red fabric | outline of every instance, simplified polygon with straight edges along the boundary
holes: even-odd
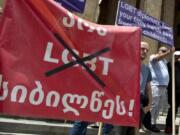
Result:
[[[79,18],[58,5],[54,1],[16,0],[7,0],[0,24],[0,79],[1,88],[0,105],[0,112],[3,114],[40,118],[64,119],[73,120],[97,121],[121,125],[138,126],[139,116],[139,94],[140,48],[140,37],[141,33],[139,28],[135,27],[106,26],[102,25],[98,25]],[[76,65],[67,68],[49,76],[44,75],[49,71],[73,61],[76,61]],[[78,62],[74,57],[55,36],[56,33],[72,50],[78,54]],[[80,59],[88,55],[91,55],[105,48],[110,49],[97,56],[93,59],[89,61]],[[83,63],[104,83],[104,87],[84,68]],[[53,104],[56,96],[56,101],[54,105]],[[80,60],[82,64],[77,64]],[[69,15],[72,16],[70,20]]]

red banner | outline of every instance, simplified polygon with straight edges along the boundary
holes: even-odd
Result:
[[[0,82],[1,86],[0,101],[0,112],[4,114],[40,118],[63,119],[75,120],[96,121],[121,125],[138,126],[139,116],[139,96],[140,46],[140,37],[141,33],[139,28],[135,27],[127,27],[98,25],[79,18],[63,8],[55,2],[50,0],[45,1],[25,0],[7,0],[0,24]]]

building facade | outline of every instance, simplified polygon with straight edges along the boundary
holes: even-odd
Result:
[[[137,8],[142,10],[147,13],[147,14],[167,23],[169,26],[173,27],[174,33],[174,44],[176,48],[180,48],[180,0],[122,0],[130,4]],[[116,16],[118,1],[120,0],[86,0],[86,4],[84,13],[82,14],[78,14],[77,12],[77,15],[92,22],[103,24],[114,25]],[[162,44],[157,41],[154,40],[144,36],[143,39],[151,44],[151,51],[153,52],[157,51],[158,46]],[[2,6],[5,0],[0,0],[0,5]]]
[[[180,0],[123,0],[129,4],[130,4],[139,9],[143,10],[147,14],[159,20],[163,21],[171,27],[173,27],[174,33],[174,44],[175,48],[180,48]],[[87,0],[87,1],[84,14],[81,15],[81,17],[85,18],[91,21],[101,24],[105,24],[114,25],[116,16],[118,1],[120,0]],[[159,47],[159,46],[163,45],[163,44],[153,39],[144,36],[143,35],[142,40],[147,41],[151,46],[150,53],[148,54],[154,53],[156,52]]]

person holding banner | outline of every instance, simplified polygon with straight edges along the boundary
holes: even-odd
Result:
[[[142,63],[146,59],[148,51],[149,51],[149,44],[146,42],[141,42],[141,64],[140,81],[140,94],[141,110],[140,123],[139,127],[140,126],[142,122],[144,126],[145,122],[146,123],[145,127],[149,130],[151,130],[151,117],[150,113],[152,101],[152,92],[150,83],[151,83],[152,78],[150,70],[148,66]],[[115,129],[115,133],[121,135],[131,135],[138,134],[140,128],[136,129],[134,127],[124,126],[116,126]],[[107,135],[109,134],[104,134]]]
[[[141,108],[140,125],[139,125],[141,128],[141,123],[149,130],[154,132],[153,128],[152,130],[151,119],[151,115],[150,110],[151,112],[152,98],[152,92],[150,82],[151,84],[152,78],[151,73],[149,67],[147,65],[143,64],[143,61],[147,58],[147,54],[149,50],[149,44],[146,42],[141,42],[141,64],[140,81],[140,104]],[[130,130],[133,130],[133,128],[128,127],[127,133],[124,135],[132,135],[133,131],[130,132]],[[136,129],[134,132],[134,134],[138,134],[139,130]]]
[[[141,121],[143,121],[146,116],[145,114],[146,114],[151,111],[152,95],[151,87],[150,83],[152,79],[151,74],[149,67],[144,64],[143,65],[143,61],[147,56],[147,55],[149,48],[149,44],[146,42],[141,42],[141,62],[142,62],[141,66],[140,81],[141,103]],[[72,130],[71,130],[69,135],[86,135],[87,127],[89,123],[84,121],[75,121],[73,126]],[[118,132],[120,131],[121,133],[119,134],[124,135],[130,135],[135,134],[135,128],[131,127],[126,127],[120,126]],[[109,124],[104,124],[102,132],[103,135],[109,135],[111,132],[113,128],[113,125]],[[149,131],[150,129],[152,127],[149,127]]]
[[[141,126],[141,122],[147,129],[152,131],[151,122],[151,116],[150,112],[152,103],[152,92],[150,82],[151,84],[152,78],[151,73],[149,67],[147,65],[143,64],[143,61],[147,58],[147,54],[149,50],[149,44],[146,42],[141,42],[141,64],[142,62],[141,66],[140,81],[140,97],[141,111],[140,124]]]
[[[151,73],[149,67],[144,64],[143,65],[143,60],[147,57],[147,53],[149,50],[149,44],[146,42],[141,42],[141,63],[142,61],[141,67],[140,84],[140,98],[142,110],[142,114],[147,114],[145,113],[150,112],[151,108],[152,100],[152,92],[150,83],[151,83],[152,78]],[[142,120],[141,118],[142,122],[144,120],[144,116],[141,116]]]
[[[157,128],[156,123],[157,118],[158,118],[161,105],[166,96],[167,87],[169,82],[169,75],[167,65],[167,61],[165,58],[169,55],[174,51],[174,47],[168,49],[167,47],[163,46],[161,47],[160,47],[157,53],[150,56],[149,65],[151,71],[152,77],[151,88],[152,86],[152,107],[151,114],[152,130],[156,132],[160,132],[160,130],[161,129]]]
[[[170,106],[169,110],[168,111],[167,117],[166,118],[166,122],[165,133],[172,133],[172,79],[171,72],[172,74],[171,66],[171,62],[169,62],[168,65],[168,70],[170,75],[170,79],[168,87],[168,93],[167,91],[168,97],[168,102]],[[180,100],[177,98],[180,97],[180,56],[178,56],[180,55],[176,56],[175,67],[175,96],[176,94],[175,101],[175,114],[177,114],[178,108],[180,105]]]
[[[1,6],[0,8],[0,16],[1,16],[3,12],[3,8]]]

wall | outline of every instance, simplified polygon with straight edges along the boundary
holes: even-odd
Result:
[[[161,20],[165,22],[169,25],[173,27],[174,23],[174,16],[175,0],[124,0],[128,3],[136,7],[136,6],[140,7],[140,9],[147,13],[149,15],[154,17],[159,20]],[[117,4],[118,0],[103,0],[106,4],[103,9],[102,7],[103,13],[102,17],[101,15],[100,17],[101,21],[100,19],[99,23],[104,24],[109,24],[114,25],[115,19],[115,13],[117,9]],[[82,16],[82,17],[92,21],[97,22],[96,19],[97,19],[99,14],[94,14],[97,13],[97,9],[99,12],[98,4],[97,0],[96,1],[92,0],[87,0],[87,4],[85,5],[89,5],[86,8],[85,12]],[[164,45],[159,42],[153,39],[143,36],[142,35],[142,40],[147,41],[150,45],[150,50],[149,55],[153,53],[156,53],[160,45]],[[148,61],[147,59],[146,63]],[[90,14],[92,15],[87,15]],[[178,39],[177,41],[179,41]],[[95,4],[92,4],[93,3]],[[139,4],[141,5],[138,5]],[[89,7],[91,8],[88,8]]]
[[[83,14],[76,13],[77,15],[83,18],[92,22],[97,22],[99,11],[99,4],[98,6],[99,1],[97,0],[86,0],[85,10]]]
[[[173,27],[174,23],[174,18],[175,0],[124,0],[128,3],[136,7],[137,3],[141,2],[140,3],[140,6],[139,4],[140,9],[145,11],[147,14],[152,16],[160,20],[162,20],[168,24]],[[79,16],[83,18],[92,22],[98,22],[99,12],[100,9],[99,4],[99,0],[86,0],[85,12],[82,14],[75,13]],[[103,10],[108,10],[103,12],[105,13],[103,20],[99,23],[104,24],[109,24],[114,25],[116,15],[117,4],[118,0],[102,0],[107,3]],[[157,41],[147,37],[145,37],[143,35],[142,40],[146,41],[151,45],[150,54],[153,53],[157,52],[159,45],[163,45]],[[176,38],[177,44],[175,45],[180,47],[180,35],[179,38]],[[1,6],[4,1],[5,0],[0,0],[0,4]],[[177,23],[179,19],[175,19]],[[180,20],[179,22],[179,28],[180,26]],[[174,24],[177,25],[177,24],[178,23]],[[180,12],[179,15],[180,17]]]
[[[175,27],[175,34],[176,36],[175,41],[177,48],[179,48],[180,50],[180,0],[176,0],[175,7],[176,8],[175,12],[176,16],[174,25]]]

